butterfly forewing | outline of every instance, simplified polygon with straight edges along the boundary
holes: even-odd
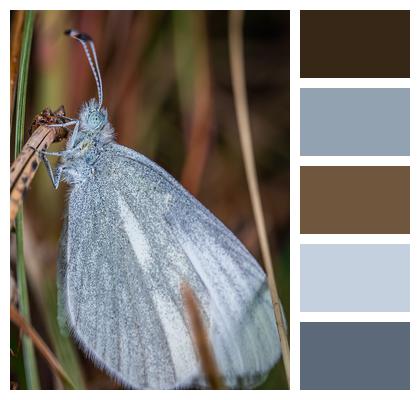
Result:
[[[280,352],[272,307],[264,273],[251,255],[233,234],[164,170],[145,157],[129,149],[112,143],[104,147],[89,176],[83,181],[73,186],[68,201],[68,216],[63,230],[59,266],[60,275],[59,284],[61,302],[65,308],[69,325],[76,338],[96,363],[125,385],[136,388],[170,388],[206,385],[194,347],[183,305],[180,287],[184,280],[192,287],[199,301],[219,369],[227,386],[234,387],[240,385],[253,386],[259,382],[279,358]]]

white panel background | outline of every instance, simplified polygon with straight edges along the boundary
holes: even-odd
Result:
[[[10,9],[118,9],[259,9],[263,10],[276,9],[291,10],[291,72],[290,80],[291,96],[291,173],[291,257],[291,391],[200,391],[150,391],[144,392],[124,391],[78,392],[77,397],[89,398],[98,395],[104,398],[124,397],[137,398],[209,398],[234,398],[297,399],[352,399],[356,396],[361,399],[420,398],[419,380],[420,302],[419,210],[420,162],[419,88],[420,16],[419,2],[403,0],[344,0],[340,1],[326,0],[296,0],[222,1],[218,0],[194,2],[190,0],[174,2],[159,0],[145,2],[137,0],[125,1],[94,0],[89,2],[78,0],[63,2],[48,0],[29,1],[15,0],[3,0],[0,5],[1,9],[0,30],[1,52],[0,75],[2,83],[0,94],[2,166],[1,170],[2,194],[1,199],[2,210],[7,210],[9,203],[6,186],[9,181],[9,161],[5,155],[9,153],[9,53],[6,49],[10,49]],[[315,157],[300,157],[299,128],[299,91],[301,87],[411,87],[411,157],[382,157],[378,159],[355,157],[341,158]],[[411,79],[299,79],[299,9],[411,9]],[[300,321],[411,321],[411,391],[299,391],[299,325]],[[300,235],[299,230],[299,165],[411,165],[411,235]],[[411,313],[406,313],[325,313],[300,313],[299,295],[299,255],[300,243],[411,243]],[[36,398],[71,397],[77,394],[70,391],[63,391],[58,394],[52,391],[47,392],[9,391],[9,323],[8,318],[9,296],[9,269],[7,265],[9,252],[9,224],[7,211],[0,214],[1,222],[1,252],[4,261],[1,270],[1,312],[3,328],[0,332],[1,389],[7,397],[19,398],[29,396]]]

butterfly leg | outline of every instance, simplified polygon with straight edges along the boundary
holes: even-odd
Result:
[[[68,143],[67,147],[73,147],[73,143],[74,139],[76,139],[78,132],[80,124],[80,121],[77,119],[73,119],[68,117],[64,117],[70,122],[67,122],[59,124],[51,124],[47,126],[52,127],[58,127],[65,128],[74,125],[74,128],[72,133],[69,139],[69,143]]]
[[[78,126],[80,122],[78,121],[80,120],[70,118],[68,117],[64,117],[70,121],[68,122],[56,124],[49,124],[46,126],[53,127],[62,127],[62,128],[70,126],[75,125],[75,130],[77,125]]]
[[[51,124],[47,126],[52,127],[61,127],[63,128],[74,125],[74,128],[71,137],[75,137],[77,135],[80,123],[80,121],[76,119],[73,119],[66,117],[65,118],[71,121],[68,122],[59,124]],[[44,150],[37,150],[39,154],[42,154],[46,156],[56,156],[60,157],[71,154],[74,149],[70,145],[70,149],[59,152],[48,152]]]
[[[59,164],[54,171],[52,168],[50,162],[47,157],[47,156],[44,152],[38,151],[39,156],[45,165],[47,169],[47,172],[52,182],[55,189],[57,189],[61,180],[61,176],[64,168],[64,166],[60,164]],[[55,154],[59,154],[61,153],[57,153]],[[65,152],[60,152],[63,153]]]
[[[46,156],[52,156],[63,157],[68,156],[75,152],[77,150],[73,148],[57,152],[49,152],[44,150],[40,150],[32,146],[29,147],[36,152],[37,152],[41,159],[45,158],[46,160]]]
[[[44,150],[40,150],[32,147],[32,149],[36,151],[43,162],[47,169],[47,172],[52,182],[55,189],[57,189],[61,180],[62,173],[64,169],[64,166],[60,164],[53,170],[50,162],[46,156],[54,156],[61,157],[69,155],[73,152],[73,149],[70,149],[58,152],[49,152]],[[73,132],[78,131],[79,121],[66,117],[70,121],[60,124],[52,124],[47,126],[54,127],[60,127],[65,128],[74,125],[75,127]]]
[[[61,180],[61,175],[65,168],[64,164],[58,164],[54,171],[47,156],[54,156],[61,157],[70,156],[79,150],[78,148],[74,148],[58,152],[48,152],[43,150],[39,150],[31,146],[31,148],[37,152],[40,158],[46,166],[48,174],[52,182],[55,189],[57,189]]]

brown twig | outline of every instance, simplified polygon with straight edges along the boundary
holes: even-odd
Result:
[[[224,387],[221,376],[218,369],[216,361],[207,333],[204,323],[201,316],[199,303],[191,287],[184,281],[181,285],[181,291],[187,316],[189,320],[193,341],[204,373],[211,388],[214,389],[223,389]]]
[[[13,323],[25,334],[31,339],[33,343],[40,353],[45,359],[51,368],[54,373],[65,382],[73,388],[75,387],[73,383],[64,370],[59,362],[43,340],[35,330],[24,318],[19,312],[15,306],[11,304],[10,307],[10,318]]]
[[[12,274],[12,271],[10,271],[10,304],[16,305],[18,302],[18,295],[16,282]]]
[[[231,11],[229,15],[229,40],[231,73],[238,126],[248,185],[263,259],[267,276],[268,285],[271,295],[277,327],[279,335],[283,361],[289,388],[290,386],[290,353],[286,326],[276,285],[269,245],[259,189],[254,157],[250,124],[245,78],[245,74],[242,31],[244,14],[243,11]]]
[[[11,38],[10,61],[10,118],[12,122],[15,99],[16,87],[21,48],[24,17],[24,10],[19,10],[14,12],[15,14],[12,31]]]
[[[62,118],[64,115],[64,111],[62,108],[55,112],[46,109],[33,120],[31,131],[34,131],[20,153],[11,166],[10,179],[10,226],[12,226],[22,201],[24,195],[29,187],[31,182],[40,163],[39,154],[33,149],[46,150],[52,142],[60,141],[66,136],[67,132],[61,128],[51,127],[42,124],[48,124],[64,122]]]

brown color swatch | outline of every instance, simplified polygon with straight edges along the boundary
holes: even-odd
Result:
[[[301,234],[410,234],[410,169],[406,166],[389,166],[373,167],[367,166],[335,167],[301,167],[300,179],[301,195]]]
[[[410,12],[403,10],[366,10],[362,11],[350,10],[336,11],[313,10],[300,12],[300,49],[301,67],[300,74],[302,78],[358,78],[410,78]]]

